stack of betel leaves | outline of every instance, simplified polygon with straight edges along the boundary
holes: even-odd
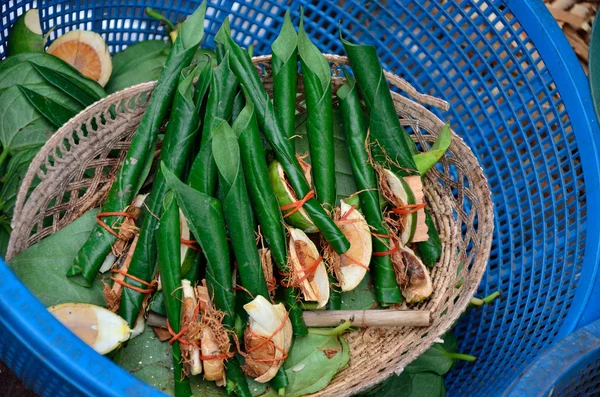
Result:
[[[435,267],[443,248],[424,197],[423,178],[450,146],[451,134],[447,124],[439,133],[439,138],[428,151],[421,153],[400,122],[375,48],[342,41],[352,68],[344,69],[345,83],[333,93],[331,65],[307,35],[301,18],[297,33],[287,13],[279,36],[272,44],[273,97],[268,94],[249,54],[232,40],[227,18],[215,38],[215,52],[198,49],[203,37],[206,3],[178,26],[167,22],[173,43],[164,53],[159,43],[134,45],[113,60],[121,80],[109,80],[108,86],[124,88],[140,74],[126,75],[146,61],[159,66],[158,81],[102,208],[91,210],[71,224],[13,258],[9,264],[55,316],[96,349],[154,386],[178,396],[200,395],[219,386],[238,395],[304,395],[322,390],[349,361],[350,348],[342,335],[354,326],[369,325],[369,317],[383,307],[389,320],[381,325],[402,324],[402,316],[411,305],[428,299],[434,290],[428,268]],[[403,379],[413,385],[433,383],[431,376],[442,376],[459,357],[448,341],[427,355]],[[47,73],[44,64],[29,60],[28,67],[40,74],[39,82],[67,92],[86,92],[93,102],[105,94],[80,76],[68,80],[69,69]],[[15,83],[14,94],[35,109],[36,97],[28,88]],[[154,46],[161,59],[151,58],[142,46]],[[162,145],[158,162],[154,155],[159,141]],[[359,312],[363,322],[338,321],[357,318]],[[7,151],[14,140],[1,141]],[[301,78],[304,92],[296,92]],[[67,120],[56,118],[55,127]]]

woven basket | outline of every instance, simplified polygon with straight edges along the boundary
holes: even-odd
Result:
[[[442,257],[431,273],[434,291],[430,299],[411,308],[431,311],[432,325],[422,328],[366,328],[346,335],[351,347],[350,364],[319,395],[350,395],[373,386],[394,373],[399,373],[409,363],[425,351],[451,327],[468,305],[484,273],[491,247],[493,226],[493,208],[487,181],[474,155],[459,136],[453,133],[453,141],[440,166],[428,172],[424,187],[427,201],[444,246]],[[148,82],[120,91],[90,106],[68,122],[53,135],[33,161],[25,177],[16,201],[13,231],[8,250],[8,258],[65,226],[89,209],[99,205],[107,194],[120,162],[124,157],[156,82]],[[417,92],[401,78],[386,73],[386,77],[392,85],[411,96],[414,100],[392,93],[401,122],[419,145],[427,149],[445,123],[416,101],[443,109],[448,107],[446,102]],[[266,89],[272,91],[270,56],[253,58],[260,72]],[[333,93],[345,82],[339,75],[339,66],[348,62],[345,57],[326,55],[334,73]],[[299,78],[298,92],[303,92],[302,82]]]

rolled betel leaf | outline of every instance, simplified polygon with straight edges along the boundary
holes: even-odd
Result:
[[[273,101],[274,107],[281,120],[282,127],[287,137],[291,138],[294,134],[296,103],[296,90],[298,69],[297,62],[297,34],[290,19],[290,13],[288,9],[285,15],[283,24],[279,35],[272,45],[272,66],[273,88]]]
[[[194,161],[190,175],[193,175],[193,181],[189,181],[200,191],[211,196],[215,194],[217,182],[217,171],[212,150],[212,137],[211,133],[217,119],[230,120],[238,85],[237,79],[229,67],[229,62],[228,58],[224,58],[219,65],[213,72],[209,90],[202,130],[202,138],[200,150]]]
[[[413,155],[417,154],[416,145],[398,121],[398,117],[380,61],[373,46],[354,44],[342,38],[340,31],[340,36],[350,62],[369,114],[369,128],[371,142],[377,142],[372,148],[372,154],[375,161],[389,168],[400,176],[419,174]],[[429,240],[417,243],[419,252],[429,259],[428,264],[435,263],[441,255],[442,248],[438,233],[435,227],[428,229]],[[428,211],[425,208],[426,223],[430,226],[434,226]],[[429,217],[430,222],[426,222]]]
[[[306,179],[303,171],[295,155],[295,151],[286,134],[279,116],[275,110],[273,103],[265,89],[256,71],[249,55],[234,42],[229,33],[229,23],[226,18],[221,29],[228,33],[214,39],[228,49],[229,54],[230,66],[255,106],[255,112],[258,122],[274,151],[277,158],[282,165],[289,181],[297,196],[303,198],[310,197],[311,188]],[[350,244],[316,199],[312,198],[307,200],[303,207],[324,237],[339,254],[343,253],[349,249]]]
[[[154,151],[158,137],[158,131],[171,105],[182,70],[190,64],[203,36],[206,5],[205,2],[182,24],[180,33],[174,44],[140,123],[135,133],[129,149],[106,199],[102,206],[102,212],[121,212],[130,205],[149,173],[154,155]],[[98,224],[90,234],[89,238],[79,252],[67,274],[74,282],[90,287],[105,258],[116,240],[116,236]],[[105,224],[118,226],[122,218],[115,216],[106,218]]]
[[[169,326],[175,334],[179,334],[181,327],[181,311],[183,296],[181,286],[180,243],[179,232],[180,228],[179,215],[179,209],[173,193],[169,191],[164,198],[161,220],[156,236],[158,248],[158,264]],[[191,389],[189,381],[183,370],[183,366],[180,343],[176,340],[172,345],[172,349],[175,391],[175,397],[187,397],[191,395]]]
[[[361,208],[369,225],[377,236],[373,236],[373,253],[383,253],[390,250],[392,240],[382,237],[390,234],[384,223],[382,212],[379,204],[380,196],[376,174],[370,163],[365,145],[367,137],[367,126],[363,116],[355,80],[346,73],[347,82],[336,92],[340,102],[343,124],[349,156],[354,178],[359,195]],[[388,305],[401,302],[402,298],[395,278],[395,274],[390,255],[374,255],[372,259],[373,269],[373,283],[377,300],[383,305]]]
[[[259,295],[269,298],[269,293],[263,271],[259,253],[256,244],[255,224],[253,223],[252,210],[242,169],[239,145],[235,134],[227,122],[223,120],[218,120],[212,132],[213,138],[212,145],[219,176],[219,183],[222,190],[222,198],[225,221],[228,227],[231,243],[235,257],[242,285],[253,298]]]
[[[254,111],[253,101],[247,101],[245,106],[233,124],[232,128],[238,139],[243,170],[251,204],[261,228],[261,232],[271,253],[272,257],[280,271],[285,274],[289,274],[286,240],[286,233],[279,205],[269,181],[267,164]],[[295,335],[300,336],[306,335],[308,331],[302,317],[302,311],[298,303],[296,288],[289,287],[284,289],[285,302],[290,313],[290,317]]]
[[[324,56],[308,37],[304,29],[303,18],[301,18],[298,39],[298,51],[301,63],[307,112],[306,126],[312,169],[313,181],[318,199],[325,208],[330,211],[334,208],[336,196],[335,159],[332,114],[331,81],[331,71],[328,63]]]
[[[233,330],[235,319],[235,298],[230,258],[222,206],[218,200],[200,192],[187,185],[180,180],[162,164],[161,165],[168,187],[175,193],[177,201],[189,224],[190,229],[198,239],[198,241],[207,260],[206,277],[208,291],[216,308],[224,313],[222,324],[228,330]],[[248,386],[237,359],[233,357],[226,362],[227,391],[234,391],[239,396],[251,396]]]
[[[184,173],[186,163],[192,149],[195,138],[199,128],[199,110],[202,103],[194,102],[194,91],[193,80],[198,77],[198,88],[205,87],[205,79],[209,76],[211,65],[206,65],[202,70],[192,67],[188,67],[181,72],[180,81],[173,102],[171,114],[164,139],[160,159],[179,177]],[[154,180],[151,193],[145,202],[137,245],[127,273],[147,282],[153,278],[156,271],[155,261],[156,255],[156,248],[155,233],[162,210],[162,201],[167,191],[165,180],[161,170],[159,169]],[[144,299],[144,294],[129,288],[125,288],[122,293],[119,314],[131,324],[136,320]],[[135,286],[136,280],[127,281]]]

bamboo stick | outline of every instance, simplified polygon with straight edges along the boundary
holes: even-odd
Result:
[[[312,327],[334,327],[348,320],[351,321],[353,326],[360,327],[388,327],[409,326],[424,327],[430,325],[430,311],[402,310],[337,310],[335,311],[307,311],[303,312],[303,317],[307,326]]]
[[[334,327],[348,320],[351,321],[353,326],[360,327],[398,327],[402,326],[425,327],[430,325],[430,312],[425,310],[318,310],[314,311],[303,311],[303,317],[308,327]],[[166,317],[150,312],[146,325],[154,327],[162,327],[166,326]]]

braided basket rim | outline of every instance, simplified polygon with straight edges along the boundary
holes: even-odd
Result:
[[[443,161],[443,173],[434,168],[427,174],[424,190],[434,218],[444,242],[444,251],[439,263],[431,270],[434,287],[432,298],[416,306],[422,310],[430,310],[432,314],[432,325],[422,328],[363,328],[346,336],[351,348],[349,365],[338,374],[325,389],[315,394],[319,396],[355,394],[380,382],[394,373],[400,373],[406,365],[420,355],[448,331],[467,307],[483,276],[490,254],[494,224],[491,194],[485,175],[473,152],[453,130],[452,143]],[[7,260],[47,235],[55,232],[101,202],[107,193],[115,173],[109,174],[102,183],[93,184],[76,208],[67,208],[62,220],[55,212],[52,225],[39,232],[53,194],[63,196],[73,176],[83,178],[82,161],[86,164],[104,148],[120,139],[130,139],[146,106],[139,101],[139,96],[152,91],[157,82],[148,82],[139,84],[115,93],[89,106],[56,131],[32,161],[18,193],[14,211],[13,228],[7,254]],[[384,72],[388,82],[412,98],[407,98],[392,91],[392,96],[402,124],[411,128],[418,143],[425,146],[433,141],[444,122],[423,106],[423,104],[445,110],[449,108],[448,102],[420,93],[403,79],[389,72]],[[83,136],[74,145],[71,138],[85,125],[89,125],[91,119],[100,119],[110,106],[122,101],[129,102],[136,97],[136,105],[130,113],[119,114],[115,119]],[[324,53],[334,72],[332,95],[345,80],[339,76],[339,66],[349,64],[348,58]],[[271,55],[253,58],[254,65],[260,66],[264,85],[270,91],[269,71]],[[123,156],[111,161],[114,171]],[[448,176],[454,173],[459,176],[457,182]],[[31,187],[36,177],[41,181],[37,186]],[[469,210],[465,209],[465,199],[471,203]],[[467,234],[464,239],[462,229],[466,224]],[[453,189],[458,191],[459,198],[453,197]],[[469,254],[467,247],[470,243],[474,246]],[[120,147],[128,146],[127,142],[119,142]],[[36,235],[30,235],[37,223]],[[299,91],[303,88],[299,77]],[[468,221],[463,226],[460,219]],[[461,261],[468,265],[459,267]],[[65,140],[72,143],[65,147]],[[428,134],[420,134],[424,128]]]

